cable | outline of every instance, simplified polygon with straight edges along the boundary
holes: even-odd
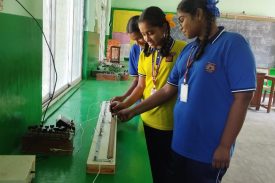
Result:
[[[101,103],[99,102],[94,102],[96,103],[92,103],[89,105],[86,117],[86,121],[90,121],[87,119],[89,119],[89,115],[90,111],[91,108],[96,106],[96,105]]]
[[[80,121],[79,124],[79,126],[82,132],[80,138],[80,144],[78,149],[75,154],[77,154],[80,150],[82,148],[83,140],[83,135],[85,130],[84,129],[81,123],[85,123],[90,121],[93,120],[97,119],[98,117],[98,116],[88,119],[89,115],[90,109],[99,103],[101,102],[95,102],[97,103],[93,103],[88,106],[87,115],[86,117],[88,118],[84,121]],[[94,133],[93,131],[92,135],[92,137]],[[95,127],[94,130],[95,131],[96,131]]]
[[[42,116],[42,122],[41,120],[42,126],[48,118],[45,121],[45,117],[48,110],[49,106],[53,99],[55,92],[56,88],[57,80],[58,77],[56,68],[55,63],[55,62],[52,51],[51,50],[50,46],[45,35],[41,26],[37,20],[18,0],[14,0],[33,18],[33,19],[37,24],[43,36],[49,50],[52,61],[53,67],[54,67],[55,79],[53,91],[51,96],[50,97],[50,98],[46,106],[46,108],[43,115]]]
[[[84,129],[81,124],[81,122],[79,122],[79,127],[80,125],[79,131],[81,129],[82,132],[80,136],[80,142],[79,147],[77,151],[75,151],[75,154],[73,155],[75,155],[79,152],[81,148],[83,143],[83,139]],[[78,135],[78,132],[77,133]]]
[[[95,182],[99,175],[101,170],[101,166],[99,164],[99,169],[97,174],[93,181],[93,183],[95,183]]]

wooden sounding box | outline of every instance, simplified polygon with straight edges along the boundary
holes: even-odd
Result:
[[[87,162],[87,173],[115,174],[116,158],[116,138],[117,126],[117,122],[116,118],[112,116],[110,111],[109,110],[109,101],[103,101],[96,128],[94,132],[94,134]]]

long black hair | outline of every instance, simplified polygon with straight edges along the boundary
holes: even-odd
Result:
[[[200,40],[199,48],[198,48],[196,53],[195,56],[195,60],[197,60],[203,55],[204,51],[205,48],[208,42],[208,38],[210,34],[212,23],[214,23],[216,19],[216,17],[211,13],[207,7],[207,0],[182,0],[179,4],[176,11],[181,12],[189,13],[192,17],[196,15],[198,9],[202,9],[206,22],[205,34],[202,40]]]
[[[142,13],[139,18],[139,22],[145,22],[150,25],[154,27],[163,27],[166,23],[166,26],[167,28],[163,38],[163,45],[161,49],[160,50],[160,55],[164,57],[168,56],[170,51],[170,47],[167,43],[169,42],[170,36],[170,26],[167,20],[166,21],[166,17],[165,13],[158,7],[153,6],[146,8]],[[149,46],[148,43],[146,43],[144,48],[144,52],[145,56],[149,56],[150,55],[152,51]]]
[[[128,33],[140,33],[140,31],[138,25],[139,15],[138,15],[131,17],[128,22],[127,24],[126,31]]]

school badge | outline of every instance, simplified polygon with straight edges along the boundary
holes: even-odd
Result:
[[[205,70],[210,73],[213,73],[216,69],[216,64],[209,62],[208,62],[205,67]]]
[[[173,57],[177,54],[175,52],[171,52],[166,58],[166,62],[173,62]]]

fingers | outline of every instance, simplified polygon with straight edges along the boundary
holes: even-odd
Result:
[[[125,112],[122,110],[117,113],[117,117],[119,118],[121,122],[123,122],[127,121],[126,117],[127,119]]]
[[[122,102],[124,99],[124,97],[122,96],[115,96],[117,97],[113,97],[110,101],[110,102],[119,101],[117,102]]]
[[[219,168],[217,169],[223,168],[227,168],[229,167],[230,159],[230,148],[228,148],[225,146],[219,145],[215,151],[213,157],[212,164],[213,168]]]
[[[117,115],[121,122],[122,121],[123,122],[131,120],[130,119],[129,115],[130,113],[131,112],[127,109],[126,109],[119,111],[117,114]]]
[[[110,106],[110,112],[116,114],[121,110],[125,108],[123,103],[121,102],[115,101],[111,103]]]
[[[124,103],[122,102],[116,101],[114,101],[110,103],[110,112],[113,114],[117,115],[118,119],[123,122],[126,121],[127,121],[133,117],[129,117],[131,116],[131,112],[129,110],[125,109]]]
[[[117,101],[114,101],[110,103],[110,107],[112,108],[117,105]]]
[[[114,113],[116,113],[120,110],[121,110],[120,104],[118,103],[117,103],[113,105],[111,109]]]
[[[116,101],[118,101],[117,98],[118,97],[114,97],[110,99],[110,103],[112,103]]]
[[[217,160],[213,160],[212,165],[213,168],[221,169],[228,168],[230,163],[230,161],[228,160],[219,160],[215,159]]]
[[[116,103],[118,102],[114,101],[110,103],[109,109],[111,113],[114,113],[115,112],[113,108],[118,104]]]

